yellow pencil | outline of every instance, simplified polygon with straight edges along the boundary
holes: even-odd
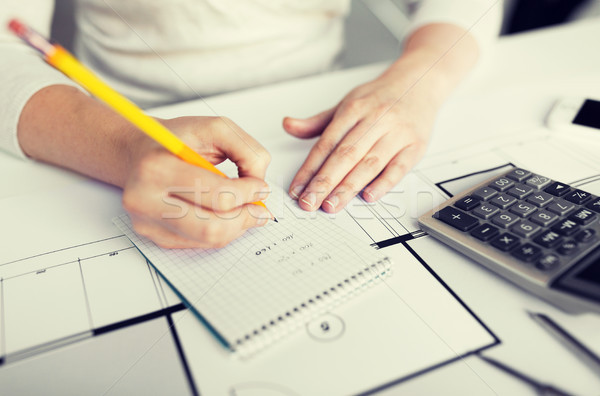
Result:
[[[90,93],[107,104],[114,110],[179,158],[187,162],[224,177],[228,177],[207,160],[188,146],[180,139],[157,120],[144,113],[140,108],[99,79],[96,75],[82,64],[62,46],[51,43],[38,33],[19,21],[14,19],[9,22],[9,27],[15,34],[44,55],[45,61],[85,88]],[[267,208],[262,201],[255,201],[254,204]],[[277,221],[273,216],[272,220]]]

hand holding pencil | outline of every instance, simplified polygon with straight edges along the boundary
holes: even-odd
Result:
[[[62,149],[72,151],[63,155],[68,158],[63,162],[61,158],[44,158],[44,151],[31,149],[28,154],[39,159],[61,165],[118,185],[124,189],[123,202],[131,217],[136,230],[164,247],[220,247],[239,236],[248,228],[265,224],[272,216],[261,201],[268,195],[269,188],[263,180],[270,157],[264,148],[231,121],[226,122],[220,117],[185,117],[159,121],[146,115],[134,104],[110,88],[80,63],[62,47],[50,43],[36,32],[14,19],[8,27],[34,48],[41,52],[47,62],[81,85],[94,96],[108,105],[114,112],[99,107],[95,100],[88,98],[83,99],[90,114],[101,113],[116,123],[117,113],[153,139],[131,129],[121,137],[117,132],[107,136],[103,133],[81,132],[92,136],[71,135],[71,139],[59,139]],[[109,142],[123,138],[129,143],[126,158],[120,159],[106,153],[99,155],[94,151],[87,158],[81,153],[79,162],[71,160],[79,155],[74,148],[81,147],[81,141],[100,140],[104,138]],[[40,93],[33,96],[23,111],[19,134],[27,136],[33,128],[27,128],[29,120],[36,120],[34,107],[39,110],[54,105]],[[237,164],[240,178],[228,179],[212,165],[228,158]],[[102,172],[95,172],[102,164],[87,164],[107,157],[106,167],[110,169],[114,162],[122,162],[115,168],[127,174],[104,178]],[[25,149],[36,145],[35,136],[20,142]],[[51,87],[47,91],[58,92],[59,88]],[[69,146],[71,140],[79,142]],[[96,150],[102,152],[103,146]]]

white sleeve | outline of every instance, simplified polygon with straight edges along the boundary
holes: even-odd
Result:
[[[450,23],[461,27],[471,33],[479,45],[481,53],[485,51],[495,40],[498,37],[501,25],[503,12],[503,0],[423,0],[417,5],[417,9],[412,16],[410,24],[405,37],[409,37],[418,28],[431,23]]]
[[[54,8],[54,0],[3,0],[3,4],[0,8],[0,149],[22,158],[26,158],[19,144],[17,136],[17,126],[20,115],[26,103],[36,92],[50,85],[59,84],[76,85],[65,76],[44,62],[39,54],[15,37],[7,28],[9,21],[13,18],[17,18],[49,38],[51,22]]]

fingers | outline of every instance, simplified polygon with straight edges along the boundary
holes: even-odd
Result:
[[[240,177],[249,176],[260,179],[264,179],[271,157],[267,150],[257,141],[231,120],[225,117],[216,117],[213,123],[213,128],[217,129],[218,133],[213,133],[212,138],[212,145],[238,166],[238,173]]]
[[[218,213],[196,206],[190,208],[190,211],[180,218],[170,219],[163,219],[167,229],[185,238],[201,242],[203,248],[221,248],[240,236],[248,229],[265,225],[270,218],[270,213],[264,208],[260,206],[252,204],[248,204],[230,211]]]
[[[425,151],[425,145],[415,144],[407,147],[395,156],[387,165],[382,173],[368,186],[363,191],[362,197],[368,202],[373,202],[379,199],[393,188],[410,170],[422,157]]]
[[[229,179],[204,171],[201,176],[194,179],[181,180],[181,183],[188,183],[167,188],[166,193],[171,196],[178,198],[199,206],[218,212],[227,212],[248,203],[265,200],[269,196],[270,188],[263,180],[250,177],[243,177],[235,179]]]
[[[378,133],[371,133],[372,124],[366,122],[361,122],[352,129],[336,146],[322,145],[321,141],[317,142],[293,182],[298,184],[307,186],[299,196],[299,205],[304,209],[309,211],[318,209],[324,200],[357,165],[364,159],[368,164],[375,165],[379,162],[377,155],[381,153],[376,151],[366,159],[365,157],[371,148],[375,144],[379,137]],[[349,180],[347,187],[356,193],[355,189],[361,189],[364,185],[352,185]],[[294,193],[298,192],[292,189]]]
[[[125,205],[132,219],[132,223],[136,232],[151,239],[160,246],[166,248],[219,248],[226,245],[243,234],[247,229],[265,225],[271,217],[270,213],[263,207],[252,204],[248,204],[227,212],[219,213],[181,201],[178,205],[182,210],[177,213],[171,212],[163,212],[161,206],[157,205],[153,211],[146,207],[142,210],[135,208],[129,208]]]
[[[136,232],[146,236],[161,246],[171,248],[213,248],[222,247],[241,235],[246,229],[266,224],[272,216],[266,208],[251,203],[267,198],[270,189],[263,179],[248,176],[235,179],[228,179],[183,161],[161,148],[153,148],[139,156],[132,167],[123,191],[123,206],[130,214]],[[222,156],[234,156],[237,161],[247,161],[251,151],[247,148],[234,148],[228,139],[223,139],[212,131],[205,129],[202,138],[209,140],[198,141],[206,149],[201,153],[213,159]],[[259,168],[249,166],[249,173],[265,173],[260,168],[267,165],[261,164]]]
[[[283,127],[287,132],[296,137],[305,139],[317,136],[323,132],[332,119],[337,108],[335,107],[306,119],[302,119],[287,117],[285,117],[283,121]]]
[[[154,155],[148,156],[138,164],[134,181],[136,185],[132,186],[134,191],[147,190],[157,186],[163,186],[160,193],[164,196],[176,197],[196,205],[216,211],[226,212],[244,204],[266,199],[269,194],[270,188],[263,180],[252,177],[243,177],[235,179],[228,179],[204,169],[188,164],[164,151],[160,151]],[[144,201],[148,199],[141,196],[139,198]]]
[[[351,199],[362,190],[364,199],[370,203],[378,200],[403,178],[406,174],[423,156],[426,145],[425,140],[411,128],[382,120],[376,125],[367,119],[354,126],[335,146],[320,146],[322,140],[326,138],[325,133],[312,150],[290,186],[290,194],[297,199],[300,207],[310,212],[320,208],[330,213],[335,213],[344,208]]]
[[[364,156],[358,163],[324,199],[322,205],[323,210],[329,213],[336,213],[344,207],[354,196],[379,175],[396,153],[396,149],[391,135],[384,135]]]
[[[316,143],[315,143],[304,162],[296,174],[290,186],[289,193],[295,199],[299,199],[308,186],[309,182],[313,179],[330,155],[335,151],[342,157],[348,159],[358,154],[357,149],[361,150],[362,146],[358,147],[350,143],[338,148],[338,145],[344,137],[356,124],[356,119],[346,112],[342,114],[335,114],[332,120]],[[311,195],[303,198],[305,199],[304,207],[306,210],[317,209],[316,202],[318,200]],[[326,186],[334,181],[325,173],[326,178],[318,181]],[[318,189],[324,190],[317,185],[313,185],[311,192]],[[347,136],[344,140],[350,142],[352,137]],[[360,131],[354,135],[358,138]]]

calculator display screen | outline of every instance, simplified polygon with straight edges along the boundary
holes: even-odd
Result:
[[[575,276],[579,280],[590,282],[600,286],[600,259],[596,259],[593,263],[585,268]]]
[[[600,102],[594,100],[586,99],[584,103],[575,117],[572,123],[576,124],[591,127],[600,129]]]
[[[595,300],[600,302],[600,246],[579,261],[564,275],[559,278],[552,286],[569,292]]]

